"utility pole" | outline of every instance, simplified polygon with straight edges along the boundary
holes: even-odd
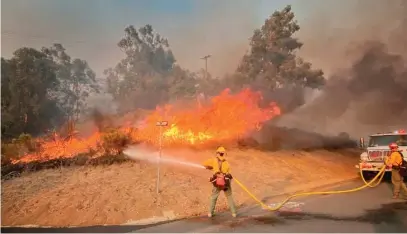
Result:
[[[24,132],[25,134],[27,132],[27,128],[28,116],[26,112],[24,115]]]
[[[207,55],[201,58],[202,59],[206,60],[205,61],[205,79],[209,78],[208,77],[207,64],[207,62],[208,58],[212,57],[210,56],[212,55]]]
[[[168,121],[157,121],[156,124],[160,129],[159,136],[159,156],[157,162],[157,181],[156,190],[157,194],[159,194],[159,190],[160,176],[160,163],[162,155],[162,127],[168,126]]]

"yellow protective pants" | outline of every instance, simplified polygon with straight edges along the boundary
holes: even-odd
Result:
[[[403,190],[404,195],[407,196],[407,187],[405,183],[404,182],[404,178],[400,175],[399,170],[393,169],[392,170],[391,176],[393,187],[393,194],[394,196],[398,196],[400,192],[400,190]]]

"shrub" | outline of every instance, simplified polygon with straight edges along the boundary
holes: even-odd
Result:
[[[15,143],[2,143],[1,146],[1,165],[6,165],[11,163],[11,161],[17,159],[21,156],[20,149],[19,145]]]
[[[103,134],[102,137],[102,147],[104,151],[108,154],[116,155],[121,154],[126,147],[131,143],[131,139],[130,135],[123,132],[117,129],[111,129]]]
[[[30,153],[34,152],[39,149],[40,145],[32,138],[30,134],[26,134],[22,133],[18,138],[12,140],[11,142],[5,143],[2,142],[1,147],[1,153],[2,165],[8,164],[13,160],[19,159],[20,157],[29,152]]]
[[[25,147],[25,149],[29,152],[34,152],[39,149],[39,144],[32,138],[30,134],[24,134],[24,133],[20,135],[15,142],[21,146],[19,147]]]

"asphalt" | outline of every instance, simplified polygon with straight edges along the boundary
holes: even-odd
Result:
[[[246,207],[241,209],[237,218],[232,218],[230,213],[223,213],[211,218],[199,217],[151,225],[127,226],[102,226],[70,228],[1,228],[1,232],[8,233],[25,233],[29,232],[42,233],[46,232],[50,233],[85,232],[91,233],[98,232],[116,233],[131,232],[157,233],[180,232],[198,233],[203,232],[264,232],[297,232],[301,233],[324,232],[362,233],[367,232],[407,233],[407,200],[397,199],[392,199],[391,184],[385,182],[375,188],[370,188],[357,192],[345,194],[306,197],[295,200],[283,210],[276,212],[271,212],[263,210],[258,206]],[[353,181],[328,190],[342,190],[361,186],[361,181]]]

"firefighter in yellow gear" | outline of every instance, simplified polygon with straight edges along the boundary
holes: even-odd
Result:
[[[232,194],[231,180],[233,179],[231,172],[229,163],[225,160],[226,153],[226,149],[223,147],[218,147],[216,151],[216,156],[205,161],[203,164],[204,167],[209,170],[212,170],[214,174],[209,180],[213,185],[212,193],[210,201],[210,209],[207,217],[213,217],[215,208],[218,197],[221,191],[223,191],[227,199],[229,207],[232,213],[232,217],[236,217],[236,209]]]
[[[404,179],[402,175],[401,177],[400,170],[400,166],[402,165],[403,159],[402,153],[398,151],[398,145],[395,143],[391,143],[389,146],[391,153],[389,157],[385,160],[385,164],[390,167],[392,168],[391,174],[391,178],[393,186],[393,198],[396,199],[399,197],[400,191],[402,189],[404,194],[407,198],[407,187],[405,183],[404,184]]]

